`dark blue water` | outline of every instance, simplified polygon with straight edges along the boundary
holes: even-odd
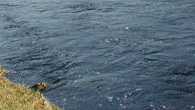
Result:
[[[100,0],[0,0],[0,64],[11,72],[6,76],[13,82],[26,84],[26,86],[31,86],[39,82],[47,82],[51,84],[46,90],[42,92],[51,102],[67,110],[108,110],[129,109],[133,110],[174,109],[174,110],[193,109],[195,100],[195,0]]]

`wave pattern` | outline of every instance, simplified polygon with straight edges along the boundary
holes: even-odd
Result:
[[[30,86],[40,82],[47,82],[51,84],[43,93],[55,104],[63,108],[87,110],[94,109],[130,109],[134,110],[141,109],[189,109],[194,107],[195,96],[193,95],[195,90],[194,86],[195,64],[195,43],[194,0],[133,0],[127,1],[123,0],[107,1],[101,0],[97,1],[93,0],[90,1],[86,0],[67,0],[66,2],[62,0],[54,0],[40,1],[36,0],[30,1],[7,1],[3,0],[0,4],[0,63],[11,71],[7,76],[12,82],[24,83]]]

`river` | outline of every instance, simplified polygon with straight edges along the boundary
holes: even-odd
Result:
[[[0,0],[0,64],[11,72],[6,76],[13,82],[25,84],[28,88],[38,82],[46,82],[51,84],[46,90],[42,92],[52,103],[66,110],[119,110],[123,109],[132,110],[158,110],[165,109],[174,110],[195,109],[195,45],[195,4],[194,0]]]

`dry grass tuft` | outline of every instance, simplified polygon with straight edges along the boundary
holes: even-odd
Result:
[[[3,75],[8,73],[8,71],[4,69],[4,68],[0,66],[0,75]]]
[[[1,76],[3,74],[7,73],[7,71],[3,69],[5,68],[0,67],[0,74],[1,72],[0,79],[0,110],[36,110],[34,109],[43,110],[60,110],[59,108],[51,104],[47,99],[43,97],[43,95],[38,92],[34,91],[23,86],[24,85],[15,84],[11,82],[7,79],[6,78]],[[3,73],[4,72],[6,73]]]

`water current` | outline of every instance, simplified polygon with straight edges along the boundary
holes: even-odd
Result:
[[[51,102],[64,109],[69,110],[117,110],[124,109],[133,110],[172,109],[176,110],[191,109],[195,109],[195,11],[195,4],[194,0],[0,0],[0,64],[11,72],[5,77],[16,83],[21,83],[27,86],[31,86],[39,82],[46,82],[51,84],[46,90],[42,92]]]

